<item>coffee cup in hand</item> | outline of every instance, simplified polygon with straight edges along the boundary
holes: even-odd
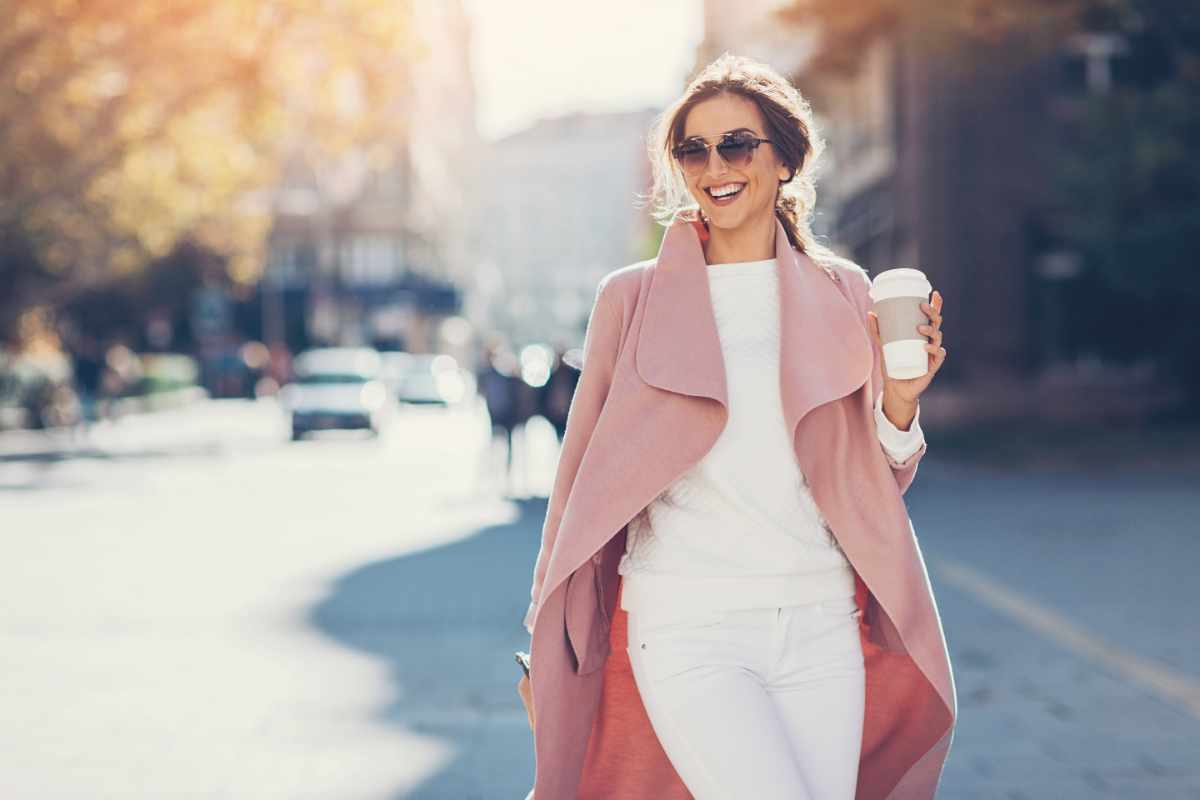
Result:
[[[925,348],[930,339],[918,330],[918,326],[930,324],[930,319],[920,307],[920,303],[928,303],[932,285],[921,270],[902,267],[883,271],[873,279],[869,292],[877,318],[887,376],[896,379],[908,379],[920,377],[927,373],[929,353]]]

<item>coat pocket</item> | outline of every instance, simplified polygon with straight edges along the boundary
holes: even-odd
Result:
[[[566,584],[565,609],[564,615],[567,636],[576,661],[576,674],[588,674],[602,667],[611,650],[609,623],[602,602],[599,579],[594,562],[589,559],[572,573]]]

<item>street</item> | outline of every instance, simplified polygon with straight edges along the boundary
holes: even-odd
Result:
[[[511,652],[529,645],[522,621],[556,455],[553,431],[540,417],[532,423],[518,499],[505,499],[501,479],[489,471],[485,418],[477,408],[402,410],[380,440],[334,434],[291,444],[284,419],[270,402],[216,401],[121,421],[93,433],[88,445],[0,435],[0,587],[0,797],[9,798],[396,798],[459,800],[524,797],[532,782],[534,753]],[[906,501],[929,568],[954,666],[961,715],[939,798],[1200,798],[1200,635],[1191,578],[1200,557],[1195,473],[1122,471],[1096,476],[997,472],[940,461],[935,434]]]

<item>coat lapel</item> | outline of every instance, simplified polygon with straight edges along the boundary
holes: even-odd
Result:
[[[678,220],[666,230],[654,267],[636,348],[636,367],[643,380],[656,387],[681,394],[715,399],[728,409],[726,377],[722,352],[713,311],[704,255],[698,234],[691,223]]]
[[[780,341],[779,356],[780,396],[792,442],[801,419],[815,407],[854,392],[869,380],[873,362],[872,343],[852,301],[839,286],[841,277],[790,246],[781,223],[776,219],[775,245],[780,295]],[[665,235],[654,268],[637,342],[636,367],[642,379],[653,386],[680,394],[715,399],[728,410],[727,377],[710,294],[705,257],[695,225],[682,220],[672,224]]]

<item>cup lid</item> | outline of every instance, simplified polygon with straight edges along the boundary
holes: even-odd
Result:
[[[904,267],[897,267],[880,272],[871,282],[870,291],[873,300],[876,292],[893,283],[915,283],[929,287],[929,282],[925,274],[920,269]]]
[[[886,281],[896,279],[910,280],[911,279],[923,279],[927,276],[920,270],[915,268],[903,267],[896,267],[884,271],[879,274],[873,279],[873,283],[881,280]]]

